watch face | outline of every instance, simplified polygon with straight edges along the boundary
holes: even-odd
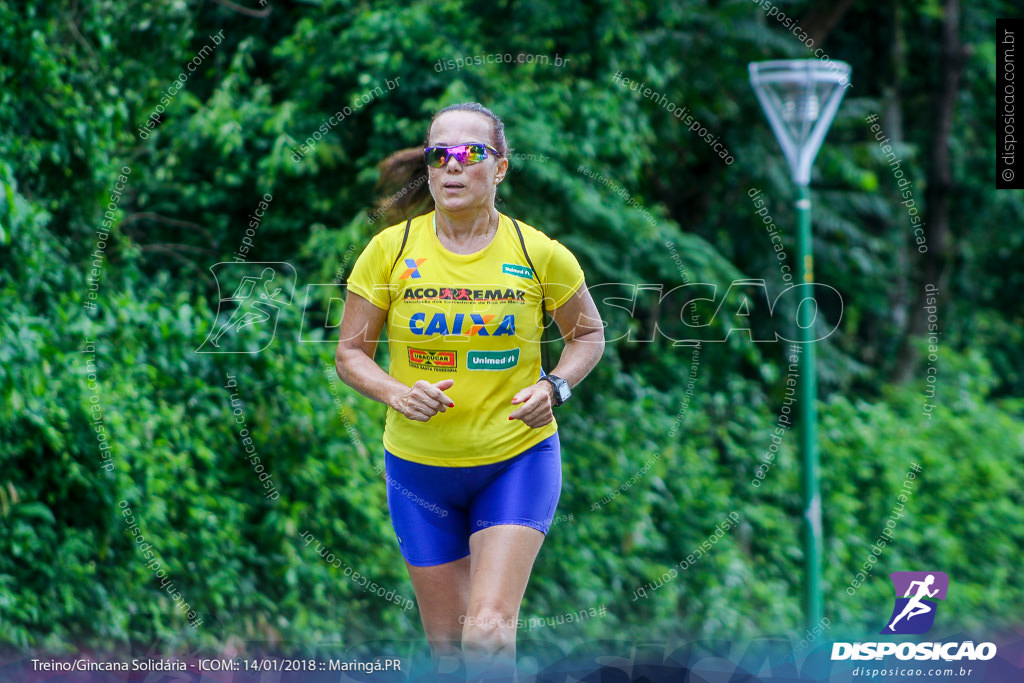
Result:
[[[553,398],[555,407],[560,405],[571,396],[571,390],[567,381],[563,378],[558,377],[554,375],[545,375],[542,379],[548,381],[554,387]]]
[[[559,377],[551,376],[555,391],[557,403],[559,406],[571,396],[571,392],[568,383],[565,379]]]

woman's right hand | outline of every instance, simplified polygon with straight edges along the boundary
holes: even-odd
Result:
[[[417,421],[425,422],[439,412],[445,412],[450,407],[454,407],[454,402],[443,392],[454,386],[454,379],[445,379],[433,384],[424,380],[419,380],[404,393],[397,396],[390,403],[391,407],[409,419]]]

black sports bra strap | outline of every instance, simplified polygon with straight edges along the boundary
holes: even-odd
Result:
[[[531,268],[534,277],[543,288],[543,284],[540,279],[538,272],[531,259],[526,248],[525,241],[521,230],[516,220],[510,216],[509,217],[513,224],[518,235],[524,255]],[[546,299],[544,299],[542,293],[542,305],[546,313]]]
[[[394,269],[401,257],[407,242],[410,232],[411,218],[407,220],[401,245],[397,255],[392,265],[391,269],[392,275],[394,270]]]

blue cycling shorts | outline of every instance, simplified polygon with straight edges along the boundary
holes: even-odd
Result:
[[[531,527],[546,534],[551,524],[560,494],[562,481],[559,438],[557,433],[516,456],[498,463],[469,467],[445,467],[420,464],[401,459],[385,449],[385,459],[388,506],[402,555],[412,566],[434,566],[457,560],[470,555],[469,538],[472,533],[492,526],[507,524]]]

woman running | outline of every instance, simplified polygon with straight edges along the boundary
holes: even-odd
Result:
[[[336,360],[338,377],[359,392],[388,406],[383,438],[389,511],[414,590],[435,664],[448,655],[463,658],[468,674],[486,667],[514,667],[517,617],[531,571],[555,511],[561,488],[560,448],[553,408],[561,405],[601,358],[604,346],[603,325],[577,260],[561,243],[495,209],[496,190],[509,169],[503,121],[479,103],[464,103],[440,109],[428,128],[425,150],[417,153],[417,170],[425,175],[434,210],[386,229],[373,238],[357,260],[350,277]],[[541,369],[541,341],[545,309],[552,315],[566,344],[555,368]],[[388,373],[374,362],[375,345],[385,324],[391,361]]]

